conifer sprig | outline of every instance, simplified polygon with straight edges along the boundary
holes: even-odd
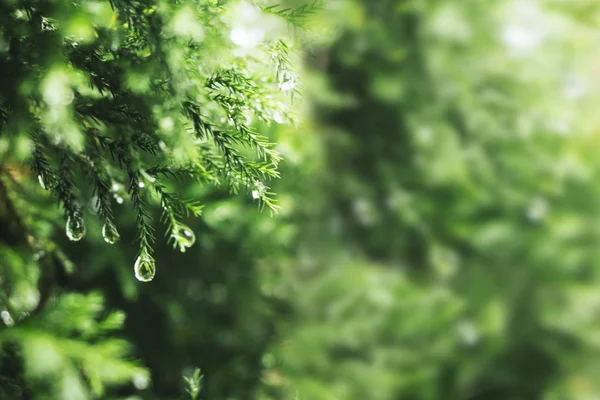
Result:
[[[86,164],[89,177],[93,182],[95,201],[95,206],[99,218],[112,229],[116,230],[116,226],[112,209],[112,196],[111,189],[112,185],[110,177],[107,171],[102,165],[102,160],[99,156],[94,160],[86,160]]]
[[[325,4],[324,0],[314,0],[310,2],[295,8],[287,7],[278,4],[264,7],[262,7],[262,11],[276,15],[284,19],[293,25],[300,27],[305,27],[310,17],[316,15],[319,11],[323,10]]]
[[[73,217],[78,214],[82,214],[81,205],[76,192],[76,185],[73,180],[73,176],[74,164],[71,153],[64,148],[59,150],[60,160],[57,184],[55,189],[63,205],[66,217]]]
[[[284,40],[274,40],[269,47],[269,56],[275,67],[276,78],[280,88],[284,89],[289,88],[288,92],[291,94],[292,98],[301,98],[301,86],[299,83],[290,60],[290,50],[287,44]]]
[[[46,152],[38,136],[37,135],[32,137],[34,144],[34,150],[31,165],[32,168],[37,175],[41,185],[45,188],[50,189],[56,187],[58,179],[55,172],[54,172],[50,161],[46,155]]]
[[[240,72],[235,70],[224,70],[218,72],[209,78],[207,85],[211,92],[211,98],[223,108],[226,114],[228,122],[235,129],[231,132],[240,136],[239,142],[247,144],[255,149],[259,157],[266,161],[270,161],[276,167],[281,160],[280,156],[266,137],[259,135],[245,122],[246,118],[245,113],[247,105],[246,93],[252,93],[256,94],[258,91],[257,86],[247,77]]]
[[[77,232],[70,240],[79,240],[85,232],[82,204],[86,193],[92,192],[94,212],[114,237],[106,241],[113,244],[117,224],[113,211],[113,201],[126,201],[114,188],[126,182],[128,197],[136,214],[139,254],[151,257],[154,235],[148,199],[155,194],[163,208],[167,232],[175,233],[185,215],[198,216],[202,208],[196,199],[184,199],[170,188],[170,180],[190,179],[198,182],[225,186],[234,193],[244,190],[263,207],[277,211],[274,195],[266,184],[279,176],[277,169],[281,159],[273,144],[251,124],[254,119],[267,123],[274,118],[270,102],[273,80],[262,80],[264,67],[275,61],[275,79],[282,90],[294,93],[297,87],[288,56],[288,49],[284,41],[275,41],[270,60],[260,60],[253,56],[233,56],[222,62],[214,60],[202,37],[233,47],[223,15],[226,2],[159,3],[155,0],[110,0],[110,8],[94,5],[66,3],[56,6],[36,2],[23,5],[8,3],[0,6],[0,21],[4,41],[9,44],[8,52],[0,52],[0,67],[8,71],[12,81],[0,80],[0,121],[2,137],[16,137],[21,127],[32,130],[33,151],[29,162],[41,185],[57,197],[64,209],[64,216]],[[280,17],[293,24],[300,25],[321,6],[318,0],[297,8],[265,7],[263,11]],[[72,13],[91,23],[80,36],[64,19]],[[190,9],[193,16],[182,25],[177,20]],[[91,192],[81,186],[84,176]]]
[[[199,368],[195,368],[190,376],[184,376],[184,383],[186,392],[190,396],[190,400],[197,400],[200,393],[202,389],[203,380],[203,376]]]
[[[266,161],[247,161],[236,148],[235,144],[250,143],[255,143],[251,141],[245,140],[238,134],[216,128],[211,124],[206,122],[200,113],[200,106],[191,102],[186,102],[186,108],[193,123],[195,133],[199,140],[211,139],[224,158],[224,177],[231,191],[235,193],[239,192],[240,187],[253,188],[253,197],[269,207],[272,212],[277,212],[278,208],[272,193],[266,189],[263,181],[273,178],[278,178],[277,165],[280,159],[277,153],[269,149],[267,145],[259,146],[263,150],[262,154]],[[252,131],[240,122],[238,128],[243,130],[248,135],[252,135]],[[257,187],[262,189],[257,191]]]
[[[150,222],[152,218],[151,218],[147,204],[144,198],[143,190],[144,186],[139,174],[130,168],[128,169],[129,181],[128,192],[132,202],[133,207],[137,215],[136,218],[136,224],[138,235],[137,239],[139,246],[138,257],[145,256],[153,260],[153,244],[155,240],[154,229]]]

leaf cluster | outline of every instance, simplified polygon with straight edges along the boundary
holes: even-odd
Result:
[[[235,57],[213,66],[213,42],[231,48],[221,17],[225,7],[219,2],[197,0],[182,4],[158,0],[136,2],[113,0],[108,8],[92,2],[49,4],[44,2],[6,3],[0,8],[0,38],[8,47],[0,56],[0,68],[8,73],[0,80],[0,138],[12,145],[23,139],[32,152],[13,161],[29,163],[42,187],[50,191],[63,207],[65,218],[75,230],[85,231],[83,214],[89,191],[95,211],[107,231],[118,237],[113,208],[115,203],[129,202],[137,217],[139,256],[152,257],[155,230],[147,207],[157,201],[163,210],[168,233],[173,233],[186,215],[198,216],[203,206],[196,201],[183,198],[172,190],[173,179],[187,179],[227,187],[234,193],[246,188],[259,203],[276,212],[278,206],[266,182],[278,177],[277,166],[281,159],[273,144],[252,126],[253,116],[268,123],[273,114],[261,104],[273,90],[271,83],[281,80],[283,62],[267,58],[255,68]],[[289,22],[303,20],[318,9],[313,3],[295,10],[276,11]],[[265,68],[275,68],[272,81],[260,79]],[[278,47],[282,55],[286,44],[279,40]],[[0,165],[12,162],[10,154]]]

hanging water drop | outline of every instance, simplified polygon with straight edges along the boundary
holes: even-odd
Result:
[[[43,178],[41,175],[38,175],[38,179],[39,183],[42,188],[42,189],[46,190],[47,188]]]
[[[100,202],[98,196],[94,195],[89,201],[88,205],[87,210],[94,215],[97,215],[100,207]]]
[[[296,86],[296,77],[293,73],[286,71],[284,72],[283,72],[280,78],[279,87],[282,91],[288,91],[293,90]]]
[[[52,31],[56,29],[56,26],[50,18],[42,17],[41,20],[41,27],[42,31]]]
[[[151,281],[154,277],[156,269],[154,259],[150,255],[146,254],[141,254],[136,260],[134,266],[134,272],[136,279],[142,282],[147,282]]]
[[[0,314],[0,317],[6,326],[13,326],[15,323],[11,315],[7,310],[3,310]]]
[[[147,388],[150,382],[148,375],[141,373],[137,373],[137,374],[133,376],[133,384],[137,390],[143,390]]]
[[[114,244],[116,242],[120,239],[120,236],[114,224],[110,223],[105,223],[102,229],[102,235],[105,241],[110,244]]]
[[[43,190],[53,190],[56,185],[56,183],[51,180],[47,179],[50,177],[46,177],[46,180],[42,175],[38,175],[38,181]]]
[[[147,173],[146,171],[142,170],[141,169],[141,173],[144,177],[147,180],[151,183],[155,183],[156,182],[156,178],[153,176]],[[141,182],[142,184],[144,183],[142,182]],[[144,187],[142,186],[141,186],[139,187]]]
[[[252,191],[252,195],[253,199],[260,199],[267,189],[263,183],[257,180],[256,182],[255,180],[254,190]]]
[[[273,114],[273,119],[276,123],[280,124],[284,124],[286,122],[286,118],[284,113],[280,110],[276,110]]]
[[[40,250],[35,253],[34,253],[32,257],[34,261],[38,261],[43,257],[45,256],[45,251],[41,250]]]
[[[85,223],[82,216],[78,211],[69,216],[66,223],[66,234],[70,241],[78,241],[84,237],[86,233]]]
[[[174,228],[171,236],[175,241],[179,248],[182,253],[186,251],[186,249],[192,246],[195,242],[195,235],[193,231],[188,227],[182,224],[180,224]]]

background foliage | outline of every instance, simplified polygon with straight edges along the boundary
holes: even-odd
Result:
[[[0,397],[9,399],[174,398],[239,399],[591,399],[598,396],[598,248],[597,121],[597,8],[592,2],[451,0],[294,2],[281,4],[199,0],[195,2],[0,2],[0,110],[0,265],[2,269]],[[149,283],[137,282],[131,268],[140,256],[156,261],[157,277]],[[86,237],[74,243],[63,234],[65,218],[84,218]],[[279,174],[277,204],[266,182]],[[108,245],[106,232],[116,228],[120,241]],[[276,217],[260,211],[260,205],[280,210]]]

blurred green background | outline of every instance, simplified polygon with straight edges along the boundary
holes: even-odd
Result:
[[[295,33],[300,43],[302,95],[288,106],[298,122],[257,126],[276,141],[284,159],[280,180],[274,184],[282,211],[276,216],[258,210],[249,193],[238,196],[201,185],[180,184],[179,191],[206,204],[202,218],[185,221],[196,233],[197,243],[185,253],[174,252],[160,240],[156,250],[158,276],[149,284],[136,283],[132,275],[134,215],[116,210],[123,240],[106,250],[99,222],[90,221],[86,241],[61,243],[76,267],[76,273],[61,284],[61,291],[86,294],[102,292],[107,309],[124,311],[125,328],[116,335],[130,341],[134,357],[148,368],[150,379],[127,383],[120,394],[131,399],[171,399],[181,394],[181,376],[198,366],[204,375],[201,398],[212,400],[468,400],[591,400],[600,398],[600,154],[599,139],[600,7],[592,0],[334,0],[308,22],[312,29]],[[11,377],[23,367],[10,364],[5,354],[0,374]],[[5,383],[2,398],[23,400]],[[9,249],[3,248],[3,260],[9,261]]]

